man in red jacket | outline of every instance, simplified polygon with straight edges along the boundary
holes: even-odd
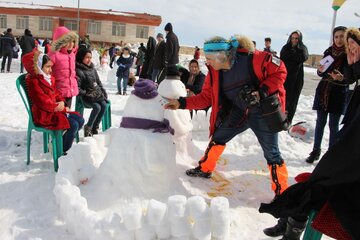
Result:
[[[251,40],[246,37],[242,36],[237,38],[233,37],[229,40],[219,37],[212,38],[204,44],[204,51],[209,70],[204,85],[200,94],[189,97],[170,100],[165,107],[169,109],[202,109],[211,106],[212,110],[210,118],[210,132],[211,140],[197,167],[186,171],[187,175],[194,177],[210,178],[216,166],[216,162],[225,148],[225,144],[238,134],[249,128],[254,132],[262,148],[270,170],[272,183],[272,188],[277,196],[288,187],[287,178],[287,169],[278,147],[278,133],[272,130],[273,126],[268,122],[262,111],[262,100],[275,95],[276,100],[282,105],[280,112],[285,112],[285,91],[283,85],[287,74],[286,69],[282,61],[269,53],[256,50]]]

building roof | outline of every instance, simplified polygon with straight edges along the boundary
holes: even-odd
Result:
[[[65,18],[72,18],[76,19],[78,12],[78,8],[65,7],[61,6],[55,6],[35,4],[12,2],[0,1],[0,10],[1,14],[25,15],[34,16],[53,16]],[[137,13],[116,11],[111,9],[107,10],[81,8],[79,8],[80,19],[105,20],[109,21],[129,23],[146,25],[153,26],[159,26],[161,23],[161,16],[144,13]]]

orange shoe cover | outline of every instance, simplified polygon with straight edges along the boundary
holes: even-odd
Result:
[[[200,167],[201,165],[201,170],[204,172],[213,172],[216,166],[216,163],[220,156],[223,152],[225,150],[225,146],[227,145],[221,145],[217,144],[214,142],[210,142],[206,150],[204,155],[200,161],[199,162]]]
[[[279,195],[288,188],[288,174],[285,162],[280,165],[278,164],[272,164],[268,165],[272,182],[271,186],[276,195]]]

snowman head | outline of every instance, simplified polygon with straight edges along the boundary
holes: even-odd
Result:
[[[153,81],[146,79],[141,79],[141,78],[135,82],[134,86],[135,90],[133,90],[131,95],[128,100],[125,106],[124,111],[123,117],[129,117],[147,119],[160,121],[164,121],[164,112],[163,101],[162,97],[158,94],[156,85]]]
[[[167,98],[172,99],[176,99],[180,97],[186,97],[187,93],[185,85],[180,81],[180,76],[179,72],[176,67],[177,66],[167,67],[167,75],[165,79],[161,82],[158,88],[158,91],[161,96]]]

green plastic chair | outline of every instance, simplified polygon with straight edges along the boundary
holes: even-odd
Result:
[[[32,130],[38,131],[43,133],[43,149],[44,153],[49,152],[48,146],[49,140],[49,136],[51,137],[52,147],[52,152],[54,164],[54,169],[57,173],[58,167],[58,159],[63,153],[63,140],[62,136],[63,130],[50,130],[45,128],[39,127],[34,125],[33,120],[31,109],[31,102],[28,96],[28,90],[25,79],[26,74],[22,74],[17,78],[16,83],[17,88],[20,95],[22,99],[26,109],[28,113],[28,119],[27,142],[27,165],[31,164],[30,163],[30,156],[31,138]]]
[[[316,211],[312,211],[309,216],[309,218],[307,222],[303,238],[303,240],[320,240],[322,237],[322,233],[319,232],[313,228],[312,227],[311,225],[315,217],[317,212]]]
[[[112,122],[111,121],[111,104],[109,100],[106,101],[108,101],[106,109],[104,114],[102,118],[102,131],[106,131],[107,129],[111,127]],[[77,96],[76,99],[75,107],[75,111],[79,112],[83,117],[84,109],[85,108],[90,108],[90,107],[85,106],[81,96]]]

